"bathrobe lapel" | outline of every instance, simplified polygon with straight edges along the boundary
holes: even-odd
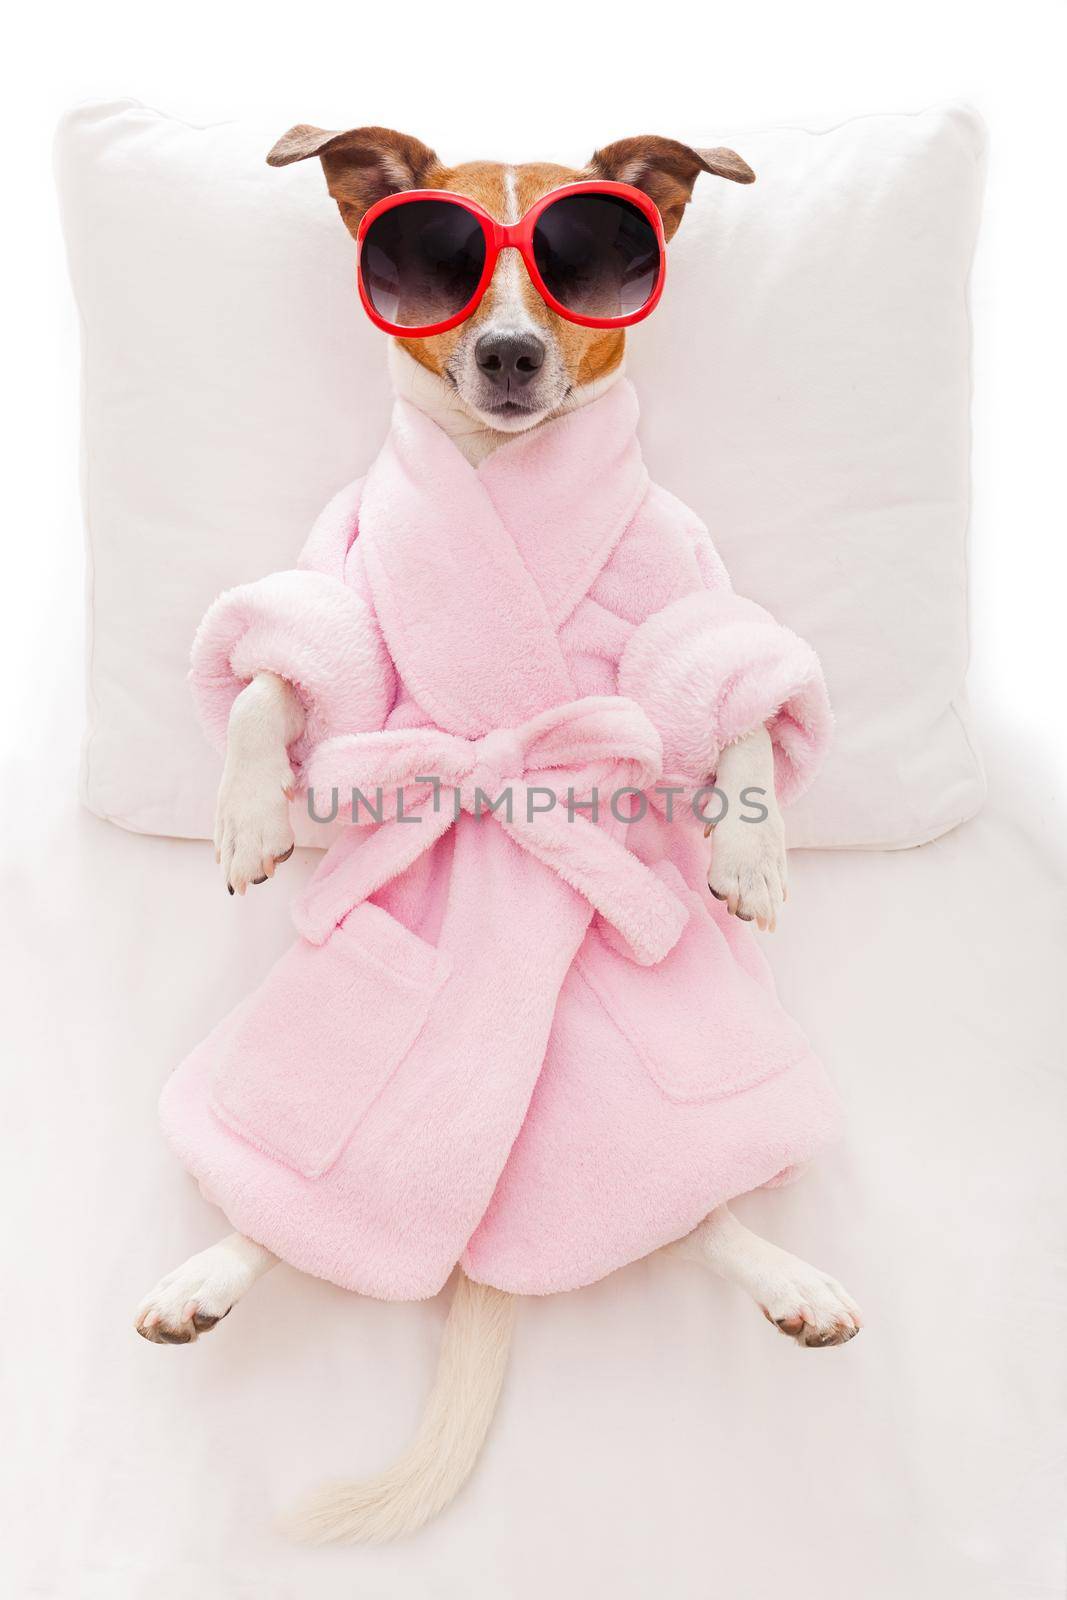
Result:
[[[584,596],[629,525],[647,491],[648,479],[636,433],[639,407],[631,384],[621,380],[599,400],[527,435],[522,435],[487,458],[479,473],[482,484],[538,586],[553,625],[558,628]]]
[[[390,652],[410,692],[441,729],[470,738],[515,725],[574,697],[574,687],[559,644],[558,629],[608,559],[644,494],[647,478],[635,437],[636,403],[629,385],[621,383],[593,405],[501,447],[476,471],[442,429],[406,401],[397,401],[390,436],[367,478],[360,510],[360,542],[374,603]]]

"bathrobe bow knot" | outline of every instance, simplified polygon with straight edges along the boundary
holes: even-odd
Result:
[[[689,916],[683,902],[623,841],[627,812],[621,791],[644,791],[661,775],[662,747],[658,732],[636,702],[619,696],[592,696],[549,709],[515,728],[499,728],[473,740],[432,727],[340,736],[322,743],[305,768],[309,788],[320,794],[333,790],[356,824],[380,823],[369,839],[353,828],[331,852],[295,907],[297,927],[313,943],[322,943],[350,911],[408,868],[466,813],[488,825],[498,824],[520,848],[564,879],[620,934],[634,959],[643,965],[660,961],[676,943]]]
[[[510,783],[521,779],[527,765],[527,756],[521,729],[494,729],[472,743],[471,752],[475,762],[465,781],[460,786],[464,810],[475,811],[480,797],[498,798],[506,791]]]

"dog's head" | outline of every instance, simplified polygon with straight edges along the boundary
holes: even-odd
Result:
[[[288,131],[271,150],[267,161],[279,167],[317,155],[346,227],[355,236],[364,213],[385,196],[407,189],[441,189],[473,199],[500,222],[516,222],[544,193],[587,178],[621,182],[643,191],[659,209],[668,241],[676,232],[701,171],[748,184],[755,176],[740,156],[728,149],[697,150],[676,141],[651,135],[622,140],[598,150],[582,171],[546,163],[511,166],[486,161],[446,167],[432,149],[410,136],[374,126],[336,133],[301,124]],[[525,430],[560,408],[576,389],[610,373],[622,359],[625,331],[578,326],[555,313],[538,294],[516,250],[503,250],[488,289],[472,315],[456,327],[427,338],[398,340],[413,358],[452,385],[466,411],[490,427],[510,432]]]

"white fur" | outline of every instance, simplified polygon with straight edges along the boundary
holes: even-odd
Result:
[[[860,1309],[836,1280],[746,1229],[723,1204],[685,1239],[668,1248],[670,1252],[701,1263],[716,1274],[742,1287],[758,1304],[767,1318],[803,1347],[816,1348],[848,1342],[862,1326]]]
[[[775,796],[774,761],[770,735],[763,727],[722,751],[715,783],[728,800],[728,810],[711,831],[712,848],[707,880],[710,890],[727,903],[729,911],[745,920],[754,920],[761,930],[774,931],[777,911],[788,891],[784,824]],[[746,790],[761,790],[758,803],[769,813],[762,820],[753,820],[753,810],[741,798]]]
[[[235,1232],[212,1247],[197,1254],[161,1279],[139,1305],[135,1320],[136,1329],[144,1338],[157,1343],[189,1343],[215,1325],[257,1280],[278,1263],[269,1251]]]
[[[503,221],[510,224],[514,224],[520,220],[517,173],[513,167],[506,167],[504,171],[505,207]]]
[[[271,673],[260,672],[235,700],[229,719],[226,759],[217,800],[214,843],[227,885],[242,896],[250,882],[273,876],[277,862],[290,853],[294,840],[289,813],[289,796],[294,779],[287,748],[304,732],[304,711],[298,696],[288,683]]]

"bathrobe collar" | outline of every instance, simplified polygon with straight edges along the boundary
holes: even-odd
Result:
[[[441,728],[469,737],[513,725],[574,697],[574,688],[558,639],[558,630],[610,557],[647,490],[647,477],[636,436],[637,404],[632,385],[622,380],[596,401],[502,445],[475,470],[446,432],[408,401],[397,400],[389,436],[366,481],[360,509],[360,545],[386,643],[410,691]]]

